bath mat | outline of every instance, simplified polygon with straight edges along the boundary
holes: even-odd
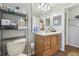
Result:
[[[72,51],[68,53],[68,56],[79,56],[79,52],[76,52]]]

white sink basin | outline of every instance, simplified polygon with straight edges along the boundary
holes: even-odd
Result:
[[[41,31],[37,33],[36,34],[44,36],[49,35],[60,34],[60,32],[47,32]]]

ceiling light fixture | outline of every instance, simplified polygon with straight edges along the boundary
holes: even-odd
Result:
[[[50,10],[50,7],[48,3],[39,3],[38,5],[38,9],[39,8],[44,11]]]

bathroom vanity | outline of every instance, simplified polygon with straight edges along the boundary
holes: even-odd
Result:
[[[47,32],[49,33],[42,32],[38,32],[40,33],[36,33],[35,36],[35,55],[40,56],[45,55],[43,56],[47,56],[54,55],[60,48],[60,43],[61,37],[61,33],[57,32]]]

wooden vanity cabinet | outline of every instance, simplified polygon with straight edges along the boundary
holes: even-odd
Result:
[[[44,36],[36,34],[35,37],[35,55],[40,56],[44,55],[47,56],[55,54],[59,49],[60,48],[60,44],[61,34],[50,35]]]

